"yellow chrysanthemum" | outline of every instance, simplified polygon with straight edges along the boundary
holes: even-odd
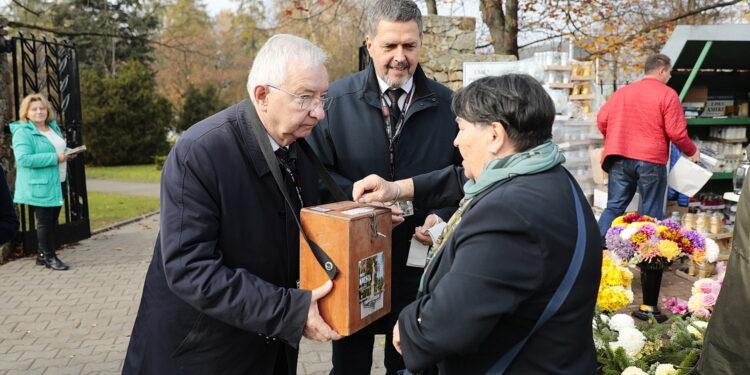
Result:
[[[617,270],[612,270],[606,274],[603,281],[605,286],[626,286],[624,281],[621,276],[621,273]]]
[[[623,225],[624,223],[624,219],[623,221],[624,216],[625,215],[617,217],[613,220],[611,226],[613,227],[619,225]]]
[[[645,233],[637,233],[632,236],[631,237],[631,241],[636,244],[640,244],[646,241],[648,238]]]
[[[633,274],[629,269],[622,267],[620,270],[621,276],[620,276],[626,285],[622,285],[625,286],[629,286],[631,283],[633,279]]]
[[[668,260],[672,260],[679,255],[681,251],[679,247],[675,242],[666,240],[660,240],[658,246],[660,253],[660,255],[668,259]]]
[[[604,311],[612,312],[623,308],[632,302],[632,292],[628,293],[628,290],[621,286],[612,286],[601,288],[597,297],[597,305]]]

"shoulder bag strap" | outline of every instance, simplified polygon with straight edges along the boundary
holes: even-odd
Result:
[[[572,181],[572,177],[568,176],[570,185],[574,197],[577,219],[577,238],[575,251],[568,269],[561,283],[538,320],[526,337],[507,352],[503,356],[487,373],[489,375],[502,375],[507,369],[531,336],[557,312],[569,294],[577,278],[582,265],[585,252],[586,238],[586,230],[580,198]]]
[[[252,107],[246,110],[252,130],[277,185],[282,194],[303,237],[311,249],[316,259],[326,273],[330,280],[334,280],[339,271],[337,267],[332,260],[321,247],[308,238],[300,223],[296,210],[292,204],[287,191],[286,186],[282,177],[279,165],[278,160],[272,150],[268,135],[256,113]]]

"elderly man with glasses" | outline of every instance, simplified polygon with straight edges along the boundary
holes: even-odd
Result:
[[[161,192],[161,229],[146,277],[142,298],[125,361],[124,374],[296,374],[297,349],[302,336],[322,342],[341,338],[318,314],[317,301],[333,287],[330,281],[313,291],[297,289],[299,266],[299,237],[295,219],[300,207],[318,203],[317,178],[310,160],[295,141],[308,135],[322,118],[327,104],[328,77],[324,64],[326,53],[308,41],[291,35],[276,35],[268,40],[256,56],[248,78],[249,98],[194,125],[183,134],[168,157],[163,170]],[[289,198],[287,203],[281,188],[283,184]]]

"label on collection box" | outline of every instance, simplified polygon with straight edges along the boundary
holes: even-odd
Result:
[[[368,316],[383,308],[385,284],[384,271],[384,257],[383,252],[379,252],[369,257],[363,259],[358,262],[359,278],[359,292],[360,318],[363,319]]]

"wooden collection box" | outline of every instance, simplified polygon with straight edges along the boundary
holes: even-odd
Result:
[[[391,211],[387,208],[363,205],[348,200],[330,204],[303,208],[300,215],[302,227],[309,238],[319,245],[331,258],[339,269],[332,291],[319,301],[318,305],[321,315],[330,326],[342,335],[350,335],[391,311],[391,269],[392,265],[391,246]],[[315,289],[329,279],[304,239],[300,237],[300,288],[305,289]]]

